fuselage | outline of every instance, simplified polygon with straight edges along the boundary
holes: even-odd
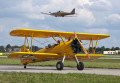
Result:
[[[67,15],[74,15],[71,13],[65,12],[62,12],[58,13],[52,13],[50,14],[56,17],[63,17]]]
[[[59,56],[63,56],[65,54],[67,59],[68,58],[71,56],[75,55],[76,54],[72,52],[74,51],[72,50],[70,45],[71,45],[72,40],[70,41],[61,42],[61,43],[57,45],[57,44],[50,47],[44,48],[36,52],[41,53],[55,53],[61,55]]]
[[[79,48],[80,49],[80,45],[77,44],[77,41],[74,40],[70,40],[70,41],[64,41],[64,42],[62,42],[60,44],[57,44],[50,47],[44,48],[38,51],[37,51],[37,53],[55,53],[62,57],[65,54],[66,55],[66,59],[68,59],[68,60],[70,59],[73,58],[74,55],[76,55],[77,51],[80,52]],[[76,51],[76,50],[78,50]],[[79,47],[78,46],[79,46]]]

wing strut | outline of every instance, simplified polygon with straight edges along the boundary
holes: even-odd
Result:
[[[25,46],[27,37],[25,37],[24,46],[24,53],[25,51]]]
[[[26,46],[25,48],[26,42],[26,40],[29,48],[29,51],[32,52],[32,48],[33,40],[33,35],[32,33],[31,42],[31,46],[30,48],[29,42],[27,37],[25,37],[24,46],[24,53],[25,51]]]
[[[75,32],[74,31],[75,37],[75,39],[76,37],[83,50],[88,57],[90,60],[90,58],[87,51],[86,50],[82,44],[79,40]]]
[[[31,43],[31,51],[32,53],[32,48],[33,38],[33,34],[32,32]]]
[[[93,44],[93,40],[90,40],[89,48],[88,49],[88,54],[90,51],[90,46],[92,43],[92,51],[94,55],[95,53],[98,42],[99,38],[98,36],[95,47],[94,49]]]
[[[88,54],[90,50],[90,46],[92,42],[92,40],[90,40],[89,48],[88,49]]]
[[[63,42],[64,42],[64,41],[61,35],[59,33],[59,35],[61,38]]]
[[[54,37],[52,37],[56,42],[58,44],[59,46],[59,44]]]
[[[93,52],[94,55],[96,50],[96,49],[99,38],[99,36],[96,42],[95,48]]]
[[[27,41],[29,49],[30,49],[28,38],[27,37]]]

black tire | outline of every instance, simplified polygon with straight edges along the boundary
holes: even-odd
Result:
[[[24,64],[24,69],[26,69],[27,64]]]
[[[79,70],[83,70],[84,68],[84,64],[81,62],[80,61],[78,65],[77,63],[77,69]]]
[[[56,66],[57,70],[63,70],[64,65],[63,64],[62,62],[57,62]]]

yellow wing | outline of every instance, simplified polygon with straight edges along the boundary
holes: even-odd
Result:
[[[89,54],[90,58],[91,59],[88,58],[86,54],[76,54],[75,56],[80,60],[89,60],[96,59],[102,57],[106,56],[102,54]]]
[[[67,39],[74,39],[74,37],[75,37],[73,32],[66,32],[52,31],[39,30],[25,29],[17,29],[10,32],[11,37],[12,36],[25,37],[37,37],[41,38],[56,37],[60,37],[60,34],[63,38],[64,37]],[[97,40],[99,36],[99,40],[102,39],[109,37],[110,37],[110,35],[102,34],[96,34],[82,33],[76,33],[79,39],[82,40]]]
[[[16,52],[14,53],[10,53],[12,54],[8,55],[8,58],[20,58],[18,59],[23,58],[47,58],[52,57],[50,58],[55,57],[59,57],[59,55],[54,53],[40,53],[26,52]]]

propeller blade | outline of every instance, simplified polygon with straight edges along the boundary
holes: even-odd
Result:
[[[83,50],[88,57],[90,60],[90,58],[87,51],[86,50],[83,45],[79,40],[75,32],[74,31],[75,37],[75,39],[76,37]]]

